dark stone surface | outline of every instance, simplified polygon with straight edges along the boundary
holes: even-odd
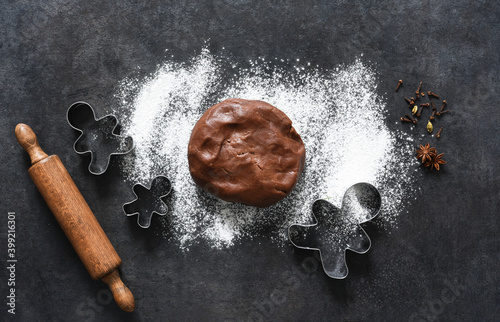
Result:
[[[280,1],[68,1],[3,1],[0,13],[0,132],[2,173],[0,259],[7,266],[7,211],[16,212],[16,319],[27,321],[230,320],[398,320],[500,320],[500,248],[499,225],[500,175],[497,164],[500,157],[500,115],[496,98],[500,90],[499,30],[500,3],[496,1],[324,1],[320,3]],[[379,92],[385,95],[390,112],[387,122],[391,128],[397,128],[402,96],[393,92],[398,79],[403,78],[408,87],[421,81],[447,98],[453,111],[437,150],[446,152],[447,165],[438,173],[423,170],[415,185],[415,199],[398,219],[398,228],[388,232],[370,223],[365,227],[372,240],[372,248],[366,255],[347,254],[350,275],[344,280],[328,279],[311,252],[274,245],[264,235],[219,252],[201,244],[184,253],[152,231],[145,232],[122,214],[121,204],[134,198],[130,189],[114,166],[100,178],[87,172],[88,159],[75,154],[71,147],[77,136],[65,120],[66,109],[77,100],[89,101],[103,116],[112,109],[117,82],[128,76],[141,77],[149,74],[171,54],[178,62],[185,62],[207,44],[214,55],[223,54],[244,66],[257,57],[305,60],[326,69],[351,62],[360,54],[377,69],[380,77]],[[137,298],[137,308],[131,315],[121,311],[114,302],[100,306],[108,300],[104,283],[92,281],[27,174],[30,160],[15,140],[13,129],[19,121],[32,125],[45,151],[60,156],[123,260],[122,276]],[[6,304],[8,272],[4,267],[0,273],[1,316],[9,318]]]

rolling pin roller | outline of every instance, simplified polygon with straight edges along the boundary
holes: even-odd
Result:
[[[29,154],[32,165],[29,170],[29,174],[79,256],[91,276],[95,280],[102,279],[110,288],[119,307],[125,311],[130,312],[135,309],[135,301],[131,292],[120,279],[118,268],[122,262],[97,220],[61,161],[57,155],[48,156],[40,147],[35,134],[30,127],[24,124],[18,124],[14,130],[19,143]]]

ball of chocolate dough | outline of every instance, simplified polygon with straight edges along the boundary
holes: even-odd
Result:
[[[200,187],[226,201],[237,202],[256,207],[267,207],[281,200],[291,192],[302,173],[305,161],[305,148],[300,136],[292,126],[292,122],[282,111],[263,101],[238,99],[228,99],[209,108],[198,121],[194,127],[189,141],[188,152],[189,169],[193,179]]]

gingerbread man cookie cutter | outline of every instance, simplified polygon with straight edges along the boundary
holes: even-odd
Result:
[[[135,184],[133,187],[133,192],[135,196],[134,200],[123,205],[123,211],[127,216],[131,216],[137,214],[137,223],[142,228],[149,228],[153,214],[155,214],[162,216],[166,215],[168,208],[162,198],[166,197],[171,192],[171,183],[169,179],[164,176],[158,176],[153,179],[149,188],[141,184]]]
[[[91,153],[91,160],[88,168],[90,172],[95,175],[101,175],[107,170],[111,156],[116,155],[125,154],[129,152],[133,149],[133,142],[132,138],[119,135],[118,130],[118,119],[113,115],[107,115],[101,118],[96,118],[94,110],[91,105],[85,102],[76,102],[70,106],[67,112],[67,120],[70,126],[81,133],[73,145],[73,149],[80,155]]]
[[[348,276],[348,269],[345,257],[346,249],[362,254],[367,252],[371,246],[371,240],[359,224],[369,221],[376,217],[381,207],[381,195],[373,185],[366,183],[358,183],[348,188],[344,195],[341,209],[338,208],[326,200],[318,199],[312,205],[313,216],[315,220],[315,224],[292,224],[288,230],[289,239],[294,246],[299,248],[319,251],[323,269],[328,276],[337,279],[342,279]]]

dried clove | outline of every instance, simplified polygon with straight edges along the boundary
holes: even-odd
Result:
[[[443,128],[444,127],[441,127],[435,136],[435,137],[439,139],[441,135]]]
[[[410,120],[413,124],[417,124],[417,120],[406,114],[405,113],[405,117]]]
[[[446,113],[450,112],[450,110],[446,110],[442,111],[436,112],[436,115],[439,116]]]
[[[413,123],[410,119],[402,117],[401,118],[401,122],[406,122]]]
[[[425,104],[421,104],[420,107],[420,108],[417,113],[416,116],[419,117],[421,116],[421,113],[424,107],[425,106],[421,106]]]
[[[430,105],[430,103],[423,103],[419,105],[422,107],[429,107]]]
[[[431,115],[430,118],[430,120],[434,120],[435,119],[436,111],[434,110]]]
[[[402,80],[399,80],[397,86],[395,90],[397,92],[401,86],[403,82]]]
[[[404,97],[405,101],[409,104],[411,104],[410,98],[409,100],[407,97]]]
[[[432,107],[432,110],[435,111],[437,110],[437,108],[433,101],[431,99],[431,103],[430,103]]]
[[[415,92],[417,99],[420,95],[422,84],[422,80],[419,84],[418,88]]]
[[[436,94],[430,91],[429,91],[426,93],[430,96],[432,96],[439,99],[439,95]]]
[[[440,112],[444,112],[443,111],[447,105],[447,101],[445,100],[443,100],[443,102]]]

